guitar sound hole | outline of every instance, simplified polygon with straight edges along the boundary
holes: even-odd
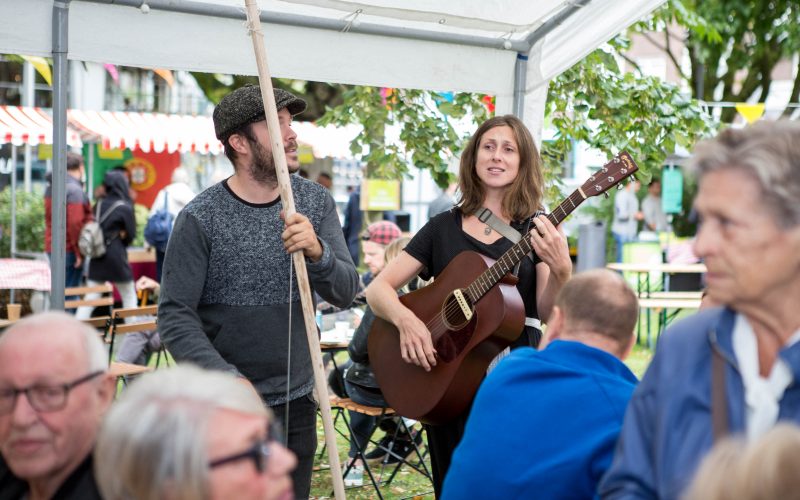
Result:
[[[459,330],[465,327],[469,321],[466,317],[462,308],[453,294],[450,294],[446,300],[444,306],[443,315],[445,324],[449,330]],[[469,308],[473,309],[472,304],[468,303]]]

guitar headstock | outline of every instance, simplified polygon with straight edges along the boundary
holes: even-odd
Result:
[[[638,167],[631,156],[627,151],[622,151],[591,176],[587,180],[581,187],[582,193],[587,197],[595,196],[604,193],[617,184],[637,171]]]

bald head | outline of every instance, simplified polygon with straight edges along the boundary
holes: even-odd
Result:
[[[113,398],[115,385],[113,377],[107,374],[107,354],[95,331],[69,315],[53,312],[28,317],[16,323],[0,336],[0,453],[15,476],[26,481],[34,498],[51,498],[60,485],[75,471],[91,452],[100,423]]]
[[[600,269],[582,272],[572,277],[563,287],[557,296],[554,304],[558,309],[561,322],[558,326],[560,337],[582,340],[590,336],[598,336],[620,347],[613,353],[619,355],[627,351],[632,342],[636,322],[638,318],[638,303],[636,295],[627,282],[617,273],[607,270]]]
[[[41,341],[50,344],[56,343],[68,350],[75,350],[76,354],[81,353],[86,362],[86,368],[92,371],[107,369],[107,355],[104,344],[99,338],[97,331],[88,325],[63,312],[48,312],[29,316],[17,322],[0,334],[0,350],[2,350],[5,343],[22,340],[33,343]]]

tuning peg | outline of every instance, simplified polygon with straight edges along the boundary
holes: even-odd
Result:
[[[605,192],[603,192],[604,197],[607,199],[610,197],[607,191]]]
[[[620,183],[616,185],[616,189],[618,190],[622,190],[624,188],[624,184],[622,183]]]

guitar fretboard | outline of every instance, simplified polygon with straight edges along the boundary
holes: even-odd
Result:
[[[522,239],[506,252],[489,268],[467,287],[465,291],[470,300],[474,304],[516,266],[532,249],[529,236],[531,231],[536,229],[531,229]],[[575,190],[550,213],[545,216],[554,226],[558,225],[586,199],[579,190]]]

